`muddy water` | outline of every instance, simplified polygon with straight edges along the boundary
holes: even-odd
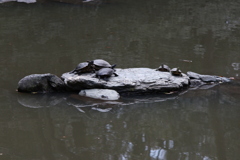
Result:
[[[239,122],[240,84],[238,80],[240,65],[240,27],[239,12],[240,3],[236,1],[205,1],[195,2],[189,1],[143,0],[133,1],[112,0],[112,3],[95,6],[80,6],[68,4],[53,3],[31,4],[10,3],[0,4],[0,46],[1,50],[0,71],[1,79],[0,88],[0,157],[7,159],[22,159],[26,160],[39,159],[129,159],[183,160],[187,159],[196,160],[226,160],[239,159],[239,142],[240,128]],[[35,73],[52,73],[59,76],[63,73],[71,70],[80,62],[102,57],[112,63],[116,63],[118,68],[139,67],[155,68],[164,62],[171,67],[180,67],[183,72],[194,71],[203,74],[212,74],[235,78],[234,82],[223,84],[207,89],[192,90],[181,94],[160,96],[160,95],[129,97],[123,97],[120,103],[110,104],[66,94],[37,95],[21,94],[15,92],[18,81],[24,76]]]

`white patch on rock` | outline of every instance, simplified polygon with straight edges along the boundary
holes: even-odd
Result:
[[[84,89],[86,90],[81,90],[79,93],[79,95],[88,97],[97,99],[106,100],[118,100],[120,97],[119,93],[114,90],[106,89]]]

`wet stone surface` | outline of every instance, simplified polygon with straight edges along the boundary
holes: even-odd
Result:
[[[107,89],[111,89],[115,90],[120,93],[135,93],[158,92],[167,92],[179,90],[189,85],[189,78],[185,73],[181,76],[172,76],[171,73],[167,72],[156,71],[155,69],[145,68],[129,68],[127,69],[116,69],[117,77],[113,76],[106,80],[96,78],[94,73],[90,73],[79,75],[72,74],[68,72],[63,74],[62,78],[67,86],[73,90],[91,89],[96,88]]]

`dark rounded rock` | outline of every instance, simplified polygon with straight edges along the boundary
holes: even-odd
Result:
[[[17,88],[18,92],[34,92],[41,93],[50,92],[54,92],[65,91],[66,89],[64,82],[61,79],[55,75],[48,73],[46,74],[35,74],[29,75],[23,78],[18,82],[18,86]]]

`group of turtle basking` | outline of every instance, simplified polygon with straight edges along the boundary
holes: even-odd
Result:
[[[72,71],[70,73],[78,74],[79,75],[85,73],[96,73],[95,76],[97,78],[105,79],[105,80],[113,75],[115,76],[119,76],[115,73],[115,69],[113,69],[117,66],[115,65],[116,64],[112,65],[108,62],[102,59],[96,59],[92,61],[83,62],[78,64],[76,68]]]
[[[158,66],[160,67],[155,70],[165,72],[171,72],[172,75],[177,76],[182,76],[182,73],[180,69],[178,68],[174,68],[170,69],[170,67],[164,64],[160,65],[162,66]]]
[[[95,73],[95,77],[100,79],[100,78],[105,80],[113,75],[115,76],[119,76],[114,72],[117,70],[113,69],[116,67],[116,64],[112,65],[108,62],[102,59],[95,59],[95,60],[83,62],[78,64],[76,68],[72,71],[68,72],[71,73],[80,75],[84,73]],[[163,64],[156,69],[156,71],[169,72],[171,72],[172,75],[177,76],[182,76],[182,74],[181,70],[178,69],[180,68],[176,68],[170,69],[167,65]]]

